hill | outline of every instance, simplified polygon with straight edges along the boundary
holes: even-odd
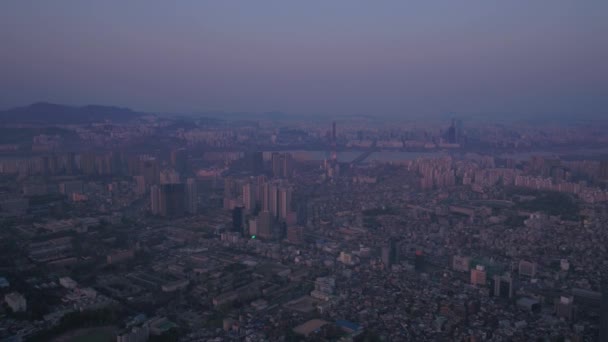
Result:
[[[143,113],[136,112],[129,109],[109,106],[91,105],[80,107],[76,107],[42,102],[26,106],[0,111],[0,124],[21,123],[50,124],[83,124],[108,121],[115,122],[125,122],[141,117]]]

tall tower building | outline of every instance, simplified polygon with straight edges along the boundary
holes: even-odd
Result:
[[[281,154],[277,152],[273,152],[271,156],[271,159],[272,173],[274,177],[279,177],[281,176],[282,158],[282,154]]]
[[[292,154],[287,152],[284,156],[282,161],[283,163],[281,172],[282,172],[281,176],[284,178],[289,179],[292,177],[293,171],[293,163],[294,165]]]
[[[392,265],[394,265],[397,261],[397,244],[394,239],[391,238],[386,245],[382,247],[382,262],[387,269],[390,269]]]
[[[182,175],[186,173],[187,169],[188,160],[187,159],[187,151],[184,147],[179,149],[175,149],[171,151],[170,160],[171,158],[171,164],[174,169]]]
[[[335,143],[336,141],[336,123],[334,120],[332,123],[332,132],[331,137],[332,143]]]
[[[259,213],[257,220],[257,231],[259,236],[263,238],[268,238],[266,239],[272,238],[272,221],[273,223],[272,217],[270,212],[266,211],[263,211]]]
[[[269,187],[268,197],[269,211],[273,218],[277,219],[279,212],[279,188],[278,184],[274,183],[272,183]]]
[[[282,153],[274,152],[271,156],[272,171],[275,178],[291,178],[293,171],[293,156],[289,153]]]
[[[156,158],[145,157],[140,160],[139,170],[140,174],[145,177],[146,184],[158,184],[160,180],[160,169],[158,161]]]
[[[250,172],[254,175],[258,175],[263,173],[264,171],[263,152],[259,151],[255,151],[253,152],[245,152],[244,157],[247,169]]]
[[[247,183],[243,184],[243,191],[242,189],[243,197],[243,201],[245,209],[248,212],[252,212],[255,208],[255,199],[254,194],[253,187],[251,183]]]
[[[599,178],[602,180],[607,180],[608,182],[608,160],[605,160],[600,162],[599,171]]]
[[[94,175],[96,171],[95,162],[96,158],[95,154],[91,153],[85,153],[80,155],[80,169],[83,174],[88,175]]]
[[[150,200],[151,204],[150,208],[153,215],[159,215],[161,214],[160,203],[160,188],[158,185],[154,185],[150,187]]]
[[[186,197],[187,212],[190,214],[196,214],[198,210],[198,195],[196,179],[192,178],[188,178],[186,184]]]
[[[160,184],[160,215],[166,217],[177,217],[182,216],[185,212],[185,201],[186,197],[185,192],[185,186],[182,182],[177,184]]]
[[[232,215],[232,231],[237,232],[243,233],[244,231],[244,207],[240,206],[236,206],[233,210]]]
[[[286,187],[279,189],[279,204],[278,202],[279,210],[279,218],[284,219],[286,219],[291,211],[292,193],[291,189],[287,187]]]

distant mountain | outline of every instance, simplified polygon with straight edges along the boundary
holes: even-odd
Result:
[[[39,102],[28,106],[9,109],[4,111],[0,111],[0,123],[26,123],[49,124],[84,124],[108,121],[115,122],[126,122],[141,117],[143,113],[136,112],[129,109],[109,106],[91,105],[79,107],[68,106],[43,102]]]

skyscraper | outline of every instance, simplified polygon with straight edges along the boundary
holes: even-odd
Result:
[[[188,178],[186,184],[186,200],[187,212],[190,214],[196,214],[198,210],[198,195],[196,179],[192,178]]]
[[[293,171],[293,156],[289,153],[282,153],[274,152],[271,156],[272,171],[275,178],[291,178]]]
[[[182,182],[177,184],[162,184],[159,186],[160,190],[160,215],[166,217],[177,217],[182,216],[185,212],[185,198],[186,200],[185,191],[185,186]]]
[[[279,214],[279,218],[282,219],[286,219],[291,211],[292,192],[290,188],[286,187],[284,187],[279,190],[278,204]]]
[[[246,165],[247,170],[254,175],[258,175],[263,173],[264,171],[263,152],[259,151],[252,152],[246,152],[244,156],[244,160]]]
[[[494,283],[494,296],[506,299],[509,299],[513,297],[513,281],[512,277],[508,274],[501,276],[496,275],[493,277]]]
[[[179,149],[175,149],[171,151],[171,155],[170,155],[172,167],[182,175],[187,172],[187,151],[184,147]]]
[[[331,137],[332,143],[335,143],[336,141],[336,123],[334,120],[332,123],[332,132]]]
[[[145,157],[140,159],[139,166],[139,174],[145,177],[146,184],[158,184],[160,180],[160,168],[157,158]]]
[[[263,238],[272,238],[272,220],[271,213],[267,211],[263,211],[259,213],[257,220],[257,231],[259,236]]]
[[[599,178],[603,180],[607,180],[608,182],[608,160],[605,160],[600,162],[599,173]]]
[[[269,184],[268,193],[268,202],[269,208],[268,210],[274,219],[278,218],[279,210],[279,188],[278,184],[274,183]]]
[[[384,264],[386,268],[390,269],[390,267],[398,261],[396,241],[392,238],[391,238],[386,245],[382,247],[381,255],[383,264]]]
[[[153,215],[159,215],[161,214],[160,203],[160,187],[157,185],[152,185],[150,188],[150,205],[151,211]]]
[[[251,212],[254,210],[255,206],[255,199],[254,194],[253,187],[251,183],[247,182],[247,183],[243,184],[243,190],[242,188],[243,197],[243,201],[245,209],[247,212]]]
[[[282,156],[281,154],[277,152],[273,152],[271,156],[271,161],[272,173],[274,177],[280,177],[281,173],[281,162]]]
[[[237,206],[233,209],[232,214],[232,231],[236,232],[240,232],[243,233],[244,231],[244,207],[240,206]]]

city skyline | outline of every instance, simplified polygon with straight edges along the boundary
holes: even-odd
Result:
[[[0,0],[0,304],[0,341],[54,342],[210,342],[233,341],[253,342],[608,341],[608,19],[608,1],[381,1],[346,0],[291,2],[280,0],[238,1],[82,0],[26,1]]]

